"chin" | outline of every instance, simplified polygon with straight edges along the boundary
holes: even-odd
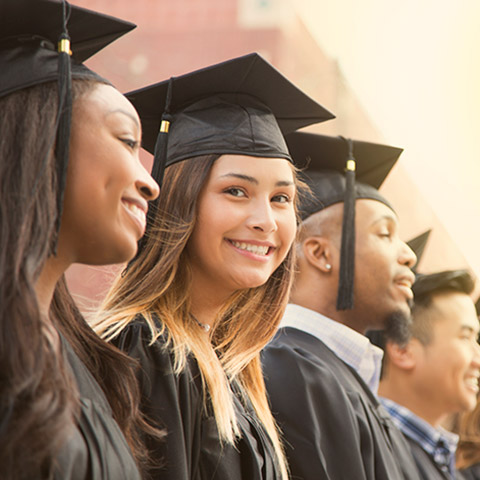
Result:
[[[79,262],[91,265],[103,266],[101,265],[120,264],[125,263],[131,260],[135,255],[137,251],[137,244],[136,244],[127,247],[126,248],[124,244],[120,249],[119,247],[115,248],[111,245],[107,248],[103,250],[104,254],[97,254],[94,258],[90,258],[89,261]]]
[[[237,289],[244,289],[255,288],[259,287],[263,285],[269,280],[270,276],[266,276],[268,277],[253,277],[243,278],[235,282],[236,286],[237,284]]]
[[[410,338],[410,331],[409,327],[411,323],[411,317],[410,310],[408,307],[405,309],[398,309],[390,313],[386,318],[384,324],[385,337],[401,345],[407,343]]]

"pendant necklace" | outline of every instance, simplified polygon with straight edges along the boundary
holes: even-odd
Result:
[[[198,320],[191,312],[190,314],[191,316],[196,322],[204,331],[208,333],[210,331],[211,327],[209,324],[203,323]]]

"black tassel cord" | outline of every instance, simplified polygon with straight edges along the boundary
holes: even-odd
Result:
[[[56,147],[55,151],[57,164],[57,215],[55,228],[56,234],[54,255],[56,252],[63,208],[63,202],[68,165],[70,133],[71,129],[72,103],[71,68],[71,62],[70,39],[67,28],[69,13],[69,4],[64,0],[62,5],[63,9],[63,25],[62,32],[59,38],[58,47],[59,54],[58,63],[58,123]]]
[[[356,168],[353,153],[353,143],[351,139],[347,140],[349,150],[345,178],[346,182],[342,228],[341,250],[341,254],[337,303],[337,310],[348,310],[354,308],[354,290],[355,244],[355,204],[356,200],[355,185]]]
[[[159,131],[154,150],[154,158],[151,175],[161,188],[163,180],[167,158],[168,140],[168,133],[172,117],[170,113],[170,109],[174,77],[171,77],[168,84],[164,111],[162,115]],[[137,253],[135,257],[128,265],[124,272],[126,272],[131,264],[136,260],[145,247],[148,236],[155,217],[155,213],[158,207],[158,198],[150,203],[147,214],[146,232],[144,236],[139,240],[138,245]]]

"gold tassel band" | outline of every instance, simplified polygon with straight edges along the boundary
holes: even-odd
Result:
[[[355,171],[356,169],[356,164],[355,160],[347,160],[346,166],[346,170],[349,171]]]
[[[66,39],[61,39],[58,43],[58,51],[62,53],[68,53],[71,57],[72,53],[72,52],[70,48],[70,40]]]
[[[168,133],[170,124],[170,122],[166,120],[162,120],[160,130],[161,133]]]

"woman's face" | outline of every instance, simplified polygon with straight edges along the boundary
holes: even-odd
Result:
[[[141,136],[140,121],[134,108],[126,98],[111,86],[99,84],[74,102],[70,148],[70,157],[58,249],[60,255],[64,255],[68,261],[95,265],[126,262],[135,255],[138,241],[145,231],[148,202],[158,196],[159,188],[140,162],[139,155]]]
[[[223,155],[213,165],[206,183],[198,199],[196,224],[187,248],[193,275],[193,288],[203,295],[228,295],[239,289],[256,287],[264,284],[285,258],[294,240],[296,229],[296,220],[294,206],[296,191],[292,167],[287,160],[275,158],[259,158],[236,155]]]

